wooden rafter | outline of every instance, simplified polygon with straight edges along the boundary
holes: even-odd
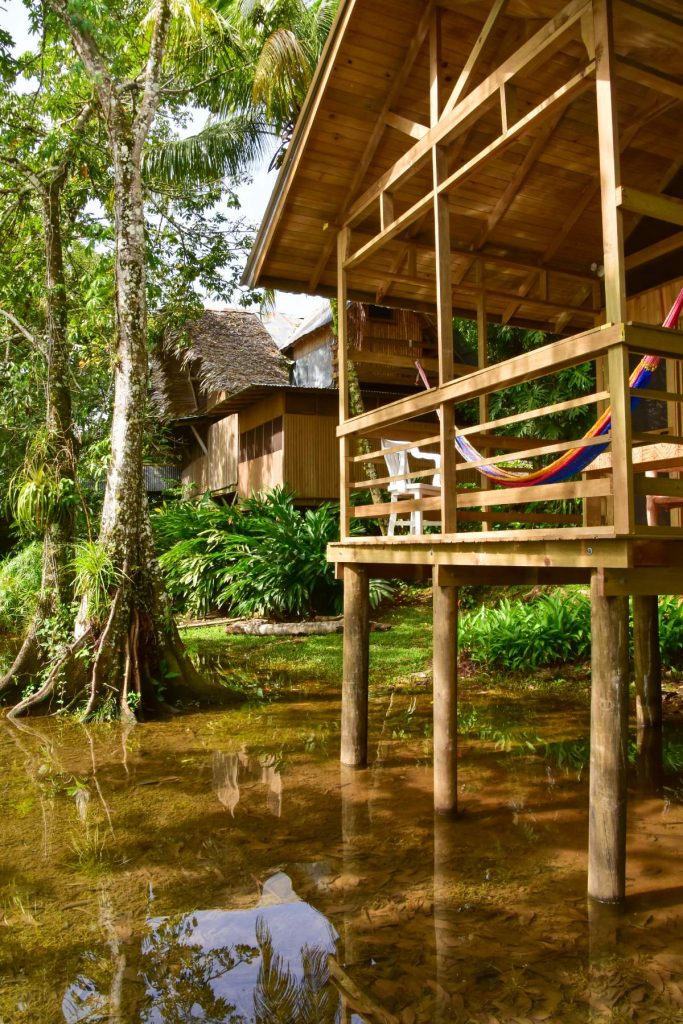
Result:
[[[447,144],[481,117],[491,104],[499,100],[499,90],[502,85],[532,62],[537,60],[560,44],[588,8],[589,0],[570,0],[569,4],[554,18],[547,22],[513,54],[448,113],[444,112],[436,125],[404,155],[400,158],[369,188],[352,204],[348,211],[347,222],[352,225],[363,219],[382,191],[394,190],[420,170],[430,158],[431,151],[434,146]]]
[[[513,125],[508,131],[498,136],[481,151],[445,178],[438,187],[439,194],[445,194],[472,175],[486,162],[501,152],[534,124],[551,116],[559,106],[563,107],[574,100],[578,94],[591,85],[595,64],[591,62]],[[395,238],[420,217],[429,208],[434,195],[430,192],[415,203],[371,240],[351,255],[347,261],[347,269],[362,263],[387,243]],[[390,189],[390,182],[386,182],[386,190]]]
[[[434,5],[434,0],[428,1],[402,67],[394,79],[382,109],[358,165],[340,212],[339,221],[343,223],[353,200],[373,159],[386,128],[386,119],[390,115],[392,106],[400,95],[429,33]],[[310,279],[308,289],[311,293],[315,292],[323,272],[335,247],[335,240],[332,236],[323,248],[315,269]]]
[[[570,212],[551,242],[541,256],[539,269],[531,272],[518,288],[518,295],[522,298],[529,294],[538,279],[542,267],[547,266],[562,246],[576,224],[599,194],[600,190],[599,181],[591,180],[583,189],[579,196],[572,202]],[[620,142],[620,153],[624,153],[646,125],[669,110],[676,102],[670,97],[663,99],[657,98],[654,102],[650,100],[646,103],[637,116],[621,133]],[[502,322],[506,323],[516,315],[520,303],[512,302],[503,313]]]
[[[442,111],[446,114],[453,110],[459,101],[465,94],[470,83],[474,72],[479,62],[487,42],[507,4],[508,0],[494,0],[491,10],[449,97]]]

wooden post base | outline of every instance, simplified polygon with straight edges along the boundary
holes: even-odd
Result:
[[[602,597],[599,593],[597,574],[593,574],[591,586],[592,616],[592,670],[588,893],[591,898],[603,903],[619,903],[625,895],[628,710],[629,652],[628,599],[624,597]]]
[[[344,616],[341,733],[341,764],[354,767],[364,767],[367,763],[368,729],[369,634],[369,583],[366,569],[353,565],[345,565],[344,570]]]
[[[433,581],[433,734],[434,756],[434,806],[436,811],[442,813],[455,813],[457,809],[457,625],[458,621],[457,588],[439,585],[439,570],[435,567]]]

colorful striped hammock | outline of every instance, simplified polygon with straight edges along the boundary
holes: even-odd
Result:
[[[496,466],[480,465],[476,467],[480,473],[504,487],[522,487],[545,483],[563,482],[580,473],[609,447],[605,444],[572,448],[542,469],[527,473],[508,470]],[[645,355],[630,375],[629,384],[631,389],[646,388],[661,361],[660,357]],[[484,456],[463,436],[458,433],[456,428],[455,446],[467,462],[478,463],[484,461]],[[588,439],[608,434],[611,428],[611,408],[607,408],[582,439]],[[679,294],[663,324],[665,328],[674,328],[683,311],[683,288]],[[417,367],[424,384],[429,389],[430,384],[422,367],[418,361]],[[631,410],[639,404],[640,398],[631,396]]]

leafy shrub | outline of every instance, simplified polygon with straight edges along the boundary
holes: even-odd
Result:
[[[77,599],[87,598],[89,616],[100,624],[109,609],[110,595],[113,588],[121,582],[122,577],[105,548],[98,541],[83,541],[76,545],[72,566],[74,578],[74,592]]]
[[[529,603],[505,599],[496,607],[483,606],[476,612],[465,617],[460,632],[460,643],[474,661],[516,669],[523,668],[531,669],[588,657],[590,653],[590,602],[582,593],[545,595]]]
[[[36,608],[40,592],[42,565],[42,542],[33,542],[0,561],[0,632],[9,633],[18,632],[21,628],[32,616]]]
[[[660,647],[662,662],[668,666],[680,668],[683,664],[683,602],[679,596],[661,596],[659,600],[659,619]]]
[[[463,616],[460,632],[460,645],[474,661],[513,669],[545,667],[565,662],[584,660],[590,656],[591,638],[590,600],[584,592],[564,592],[547,594],[531,602],[502,600],[497,607],[482,606],[475,612]],[[683,603],[679,597],[659,597],[660,643],[662,661],[665,666],[680,667],[683,663]]]
[[[193,615],[202,615],[227,606],[237,615],[279,618],[302,618],[339,612],[341,604],[341,585],[334,577],[334,566],[326,560],[327,545],[339,537],[338,507],[328,503],[306,511],[295,508],[293,495],[282,487],[268,492],[262,492],[233,506],[219,504],[207,496],[197,502],[181,501],[167,502],[153,514],[154,528],[167,587],[178,606]],[[371,599],[375,604],[393,590],[385,581],[372,586]]]

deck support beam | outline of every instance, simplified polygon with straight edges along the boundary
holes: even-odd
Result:
[[[628,716],[629,651],[628,601],[626,597],[601,597],[598,575],[594,572],[591,583],[592,627],[592,667],[588,890],[589,897],[601,903],[620,903],[625,895]]]
[[[368,731],[369,638],[369,581],[366,569],[360,565],[348,564],[344,566],[344,615],[341,732],[341,764],[353,767],[365,767],[367,763]]]
[[[434,806],[436,812],[454,814],[457,810],[457,658],[458,592],[456,587],[443,585],[438,566],[433,572],[433,688]]]

